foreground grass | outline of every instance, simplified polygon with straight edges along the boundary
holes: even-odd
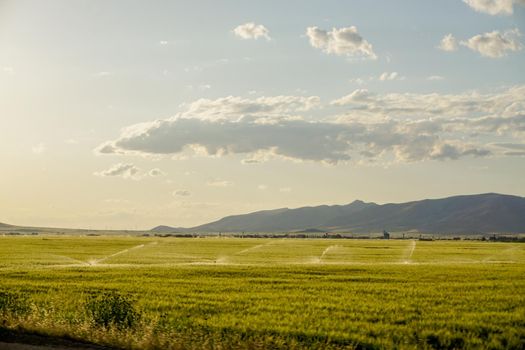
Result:
[[[0,290],[18,293],[30,304],[30,312],[3,315],[4,326],[127,348],[246,348],[352,348],[449,349],[460,348],[519,349],[525,347],[525,253],[522,245],[472,242],[358,241],[323,240],[182,239],[106,238],[31,237],[0,238]],[[134,326],[123,329],[97,326],[90,317],[86,307],[90,297],[105,291],[116,291],[130,299],[141,316]]]

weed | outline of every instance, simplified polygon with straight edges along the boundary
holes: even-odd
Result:
[[[3,318],[11,316],[18,317],[26,315],[31,311],[31,305],[28,297],[24,294],[14,292],[4,291],[0,291],[0,314]]]
[[[107,328],[113,326],[119,329],[133,328],[137,324],[141,317],[141,315],[134,306],[132,301],[128,298],[115,292],[105,292],[101,294],[89,297],[85,305],[89,317],[96,326]]]

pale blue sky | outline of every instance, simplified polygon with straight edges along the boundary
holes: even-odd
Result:
[[[478,0],[406,1],[0,1],[0,162],[4,165],[0,179],[0,221],[19,224],[109,228],[148,228],[157,224],[196,225],[225,215],[278,207],[343,203],[358,199],[383,203],[468,193],[495,192],[525,195],[525,124],[525,39],[525,7],[522,0],[494,0],[489,9]],[[328,41],[314,44],[306,28],[317,27],[330,37],[331,31],[354,27],[359,37],[372,47],[376,60],[344,46],[327,53]],[[271,38],[243,39],[234,33],[235,28],[251,22],[265,27]],[[451,33],[458,43],[455,52],[438,49],[443,37]],[[134,133],[122,130],[128,126],[164,119],[164,123],[137,126]],[[111,150],[100,153],[101,145],[111,145]],[[156,176],[147,175],[151,169],[160,169]],[[474,46],[489,41],[489,46]]]

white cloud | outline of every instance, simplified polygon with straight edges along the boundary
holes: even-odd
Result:
[[[443,37],[438,46],[438,48],[444,51],[450,52],[455,51],[458,49],[458,43],[455,37],[451,34],[448,34]]]
[[[169,42],[165,40],[161,40],[160,42],[159,40],[159,44],[163,46],[170,44],[169,43]]]
[[[519,51],[523,47],[519,40],[521,33],[517,28],[512,30],[508,30],[502,33],[498,31],[494,31],[487,33],[477,35],[472,37],[466,41],[462,41],[461,44],[471,49],[471,50],[479,52],[483,56],[493,58],[499,58],[505,56],[510,51]]]
[[[442,76],[436,75],[431,75],[433,76],[429,76],[428,75],[427,80],[432,81],[440,81],[446,79]]]
[[[94,175],[102,177],[112,177],[133,178],[140,171],[134,164],[128,163],[118,163],[107,169],[99,172],[95,172]]]
[[[187,88],[191,90],[199,90],[203,91],[208,90],[212,88],[211,84],[201,84],[199,85],[188,85]]]
[[[355,79],[350,79],[349,82],[358,84],[359,85],[363,85],[365,82],[365,80],[361,78],[353,78]]]
[[[286,193],[288,193],[292,191],[293,190],[289,187],[281,187],[283,188],[279,188],[279,192]]]
[[[305,97],[301,96],[284,96],[262,97],[254,99],[249,99],[233,96],[219,98],[214,100],[208,99],[200,99],[195,101],[188,105],[185,114],[195,116],[201,119],[217,120],[222,119],[236,119],[245,115],[260,116],[273,116],[306,111],[310,110],[316,107],[320,104],[320,98],[316,96]]]
[[[467,5],[474,9],[474,10],[492,15],[509,15],[513,14],[514,5],[525,5],[525,0],[463,0]]]
[[[357,85],[362,85],[366,83],[368,81],[378,81],[382,82],[391,81],[402,81],[407,79],[406,76],[401,76],[398,72],[394,71],[392,72],[384,72],[377,76],[373,75],[373,76],[350,79],[349,82],[359,84]]]
[[[233,33],[238,37],[244,39],[253,39],[264,38],[267,40],[271,40],[269,35],[269,31],[264,25],[260,24],[256,24],[252,22],[248,22],[238,26],[234,28]]]
[[[188,190],[182,189],[178,189],[180,190],[176,190],[173,192],[173,196],[178,197],[186,197],[191,195],[191,192]]]
[[[157,177],[166,175],[167,174],[158,168],[152,168],[148,173],[149,176],[153,177]]]
[[[268,186],[264,184],[261,184],[256,187],[260,190],[264,190],[263,191],[268,189]]]
[[[230,187],[234,185],[234,183],[230,181],[226,180],[216,179],[212,180],[211,180],[206,183],[207,186],[216,187]]]
[[[394,117],[408,117],[425,118],[442,116],[455,117],[462,117],[470,115],[477,116],[487,115],[510,116],[525,112],[525,85],[520,85],[496,92],[483,94],[476,91],[465,92],[458,94],[445,94],[389,93],[381,95],[372,93],[365,89],[358,89],[349,94],[331,102],[332,105],[348,107],[347,115],[353,117],[383,117],[387,116]]]
[[[365,40],[358,32],[355,26],[339,28],[333,28],[330,32],[314,26],[307,28],[306,35],[308,36],[311,46],[320,49],[327,54],[344,55],[353,57],[356,56],[368,59],[377,59],[377,57],[373,50],[372,45]]]
[[[41,154],[45,152],[46,150],[47,149],[45,144],[44,143],[40,143],[32,147],[32,152],[35,154]]]
[[[400,76],[398,72],[384,72],[379,76],[378,80],[383,81],[403,80],[407,79],[403,76]]]

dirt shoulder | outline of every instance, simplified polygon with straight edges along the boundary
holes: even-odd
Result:
[[[110,348],[88,343],[80,342],[70,339],[46,336],[15,330],[0,328],[0,349],[3,350],[79,350],[117,350],[114,348]]]

